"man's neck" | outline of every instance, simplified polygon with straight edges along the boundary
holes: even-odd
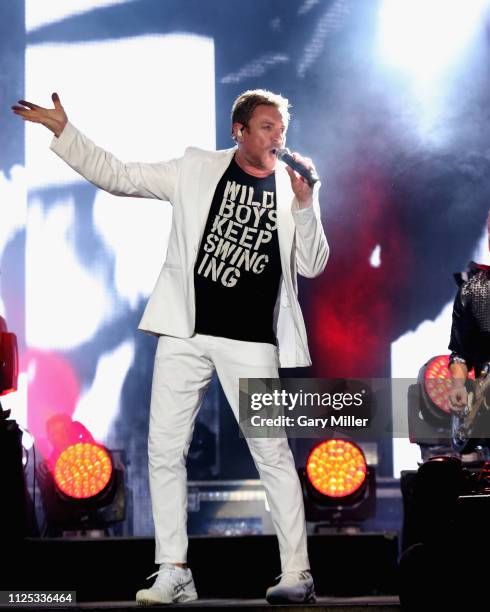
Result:
[[[274,171],[270,171],[269,169],[265,169],[255,166],[252,161],[247,159],[239,150],[237,150],[234,157],[236,163],[242,170],[248,174],[258,178],[264,178],[270,176]]]

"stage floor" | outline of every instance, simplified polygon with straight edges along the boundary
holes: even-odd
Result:
[[[167,610],[187,608],[224,608],[266,610],[279,609],[283,611],[293,611],[298,612],[312,608],[320,610],[339,612],[361,611],[374,612],[379,610],[383,612],[398,611],[400,607],[398,596],[372,596],[368,597],[338,598],[334,597],[319,597],[315,604],[301,605],[289,605],[271,606],[263,599],[200,599],[194,602],[184,604],[147,606],[138,606],[135,601],[93,602],[82,603],[69,608],[41,608],[52,610],[75,610],[92,611],[101,610],[105,611],[112,610],[124,610],[136,608],[140,610],[149,609],[163,609]]]
[[[134,599],[137,591],[152,584],[145,578],[153,571],[154,540],[145,538],[56,539],[31,539],[13,545],[3,559],[2,583],[11,591],[65,591],[75,593],[77,603],[73,606],[38,606],[38,610],[123,610],[146,607],[137,605]],[[396,576],[398,545],[396,533],[378,533],[318,535],[308,537],[309,554],[318,600],[316,604],[273,606],[285,610],[298,610],[308,609],[357,611],[396,610],[400,609]],[[280,573],[277,540],[274,536],[255,536],[237,537],[219,537],[191,538],[189,542],[190,563],[200,600],[188,604],[149,606],[156,609],[195,608],[222,608],[270,610],[271,606],[264,599],[266,590]]]

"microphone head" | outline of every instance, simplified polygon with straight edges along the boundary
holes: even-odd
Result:
[[[275,149],[275,153],[278,159],[281,160],[283,159],[285,155],[290,154],[290,152],[288,148],[277,148],[279,149]]]

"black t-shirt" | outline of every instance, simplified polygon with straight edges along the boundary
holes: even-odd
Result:
[[[206,224],[194,270],[196,306],[196,333],[255,342],[276,343],[273,327],[273,313],[278,291],[281,274],[281,268],[277,232],[277,215],[274,173],[265,178],[258,178],[245,173],[233,159],[217,185]]]

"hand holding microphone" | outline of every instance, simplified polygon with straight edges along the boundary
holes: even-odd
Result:
[[[302,161],[295,158],[288,148],[279,148],[274,151],[277,157],[305,179],[312,189],[313,185],[320,180],[313,166],[309,167]]]
[[[286,148],[278,148],[273,151],[279,159],[288,165],[286,169],[290,177],[292,189],[296,197],[300,209],[311,207],[313,200],[313,187],[319,179],[311,160],[303,159],[297,153],[292,153]]]

